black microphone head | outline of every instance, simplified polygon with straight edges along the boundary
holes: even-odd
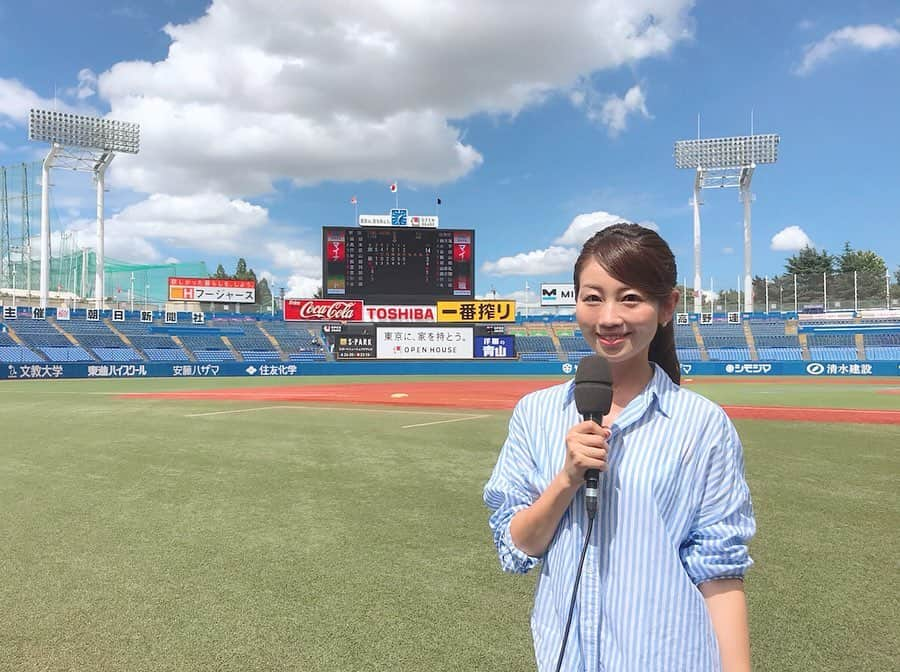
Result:
[[[574,393],[576,406],[581,416],[604,416],[609,414],[612,402],[612,376],[608,361],[602,356],[595,354],[581,358],[576,371]]]

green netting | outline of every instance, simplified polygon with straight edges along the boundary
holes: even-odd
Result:
[[[41,191],[39,183],[41,172],[40,161],[0,167],[0,297],[14,294],[23,302],[38,301],[40,289],[40,251]],[[169,276],[192,277],[209,277],[205,262],[158,264],[135,264],[107,257],[104,264],[104,287],[107,303],[128,307],[133,298],[135,305],[159,307],[166,302],[168,294],[167,281]],[[75,232],[64,231],[52,237],[48,292],[51,304],[84,302],[95,297],[96,253],[92,250],[82,250]],[[62,228],[51,196],[51,231],[58,232]]]
[[[133,298],[135,306],[160,306],[168,300],[168,280],[169,276],[190,277],[209,277],[205,262],[197,262],[161,264],[135,264],[105,257],[104,266],[104,288],[107,302],[127,307]],[[69,303],[76,301],[82,302],[95,297],[96,257],[94,250],[79,252],[51,258],[50,268],[49,291],[52,302],[63,301]],[[16,280],[7,287],[14,289],[19,297],[38,296],[40,285],[40,260],[13,261],[11,276]]]

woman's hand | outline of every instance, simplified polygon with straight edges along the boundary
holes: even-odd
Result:
[[[589,469],[596,469],[601,472],[605,471],[608,466],[607,458],[608,452],[607,440],[610,435],[610,429],[601,426],[592,420],[588,420],[573,426],[566,435],[567,450],[563,473],[571,486],[580,486],[585,477],[585,472]]]

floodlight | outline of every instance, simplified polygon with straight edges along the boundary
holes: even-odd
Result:
[[[104,173],[117,152],[135,154],[139,152],[140,140],[140,128],[138,124],[75,114],[43,110],[31,109],[29,117],[29,140],[50,142],[51,147],[43,162],[42,179],[41,252],[41,286],[40,293],[41,307],[46,308],[48,295],[50,239],[49,222],[49,198],[50,168],[57,166],[92,172],[97,189],[97,255],[95,292],[96,308],[102,308],[104,299],[104,223],[103,219],[104,197]]]
[[[31,109],[29,117],[29,139],[35,141],[44,141],[67,146],[135,154],[139,152],[140,136],[140,124],[104,119],[100,118],[52,111]]]
[[[687,168],[696,170],[693,205],[694,225],[694,298],[695,312],[701,312],[700,237],[700,193],[702,189],[735,187],[740,189],[744,212],[744,312],[752,312],[753,294],[751,267],[751,203],[753,199],[750,189],[753,172],[757,165],[776,163],[780,137],[776,134],[752,134],[748,136],[739,136],[676,141],[674,149],[675,168]]]
[[[740,136],[721,138],[703,139],[676,141],[675,146],[675,164],[677,168],[729,168],[775,163],[777,159],[777,151],[780,138],[775,134]]]

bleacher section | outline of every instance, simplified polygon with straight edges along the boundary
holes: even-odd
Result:
[[[22,346],[17,343],[6,333],[0,333],[0,362],[21,363],[38,363],[44,361],[39,355],[30,349]]]
[[[133,316],[125,321],[112,322],[109,318],[87,322],[84,311],[68,320],[31,319],[20,312],[16,321],[0,322],[0,362],[12,364],[185,362],[210,363],[241,361],[261,365],[282,362],[322,362],[332,359],[318,324],[263,320],[248,316],[213,318],[207,324],[162,323],[157,315],[152,323],[140,322]],[[751,318],[734,325],[717,316],[713,324],[692,323],[675,327],[676,352],[681,362],[787,362],[806,359],[819,362],[900,361],[900,320],[868,324],[859,320],[792,320]],[[592,353],[575,321],[555,320],[526,321],[508,325],[505,332],[515,336],[518,359],[524,362],[575,362]]]
[[[832,334],[812,333],[807,335],[807,341],[811,358],[815,360],[838,361],[857,361],[857,352],[854,341],[854,333],[836,333]]]
[[[131,321],[115,323],[115,328],[125,336],[137,350],[145,356],[149,361],[164,362],[186,362],[190,361],[188,354],[167,334],[150,334],[153,324]]]
[[[699,325],[699,331],[710,361],[734,361],[739,362],[750,361],[750,349],[743,328],[742,324],[716,323]]]
[[[287,322],[266,322],[265,329],[278,343],[280,348],[287,356],[290,361],[298,362],[309,361],[326,361],[323,343],[318,336],[312,334],[309,328],[302,324]]]

